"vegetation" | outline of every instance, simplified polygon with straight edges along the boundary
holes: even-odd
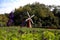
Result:
[[[54,29],[47,29],[35,28],[26,28],[14,27],[0,27],[0,40],[60,40],[60,30]]]
[[[51,5],[49,6],[42,4],[41,4],[37,2],[36,2],[32,4],[28,4],[22,7],[21,5],[18,9],[15,9],[15,11],[8,14],[7,13],[3,14],[0,14],[0,40],[60,40],[60,29],[59,31],[60,27],[60,11],[57,12],[57,8],[55,7],[53,11],[50,11]],[[28,18],[27,11],[28,11],[30,15],[36,15],[32,18],[34,23],[33,25],[32,23],[32,27],[34,28],[27,28],[26,25],[27,27],[27,22],[24,21]],[[6,24],[10,23],[9,24],[9,25]],[[22,25],[23,24],[25,25]],[[45,30],[45,28],[46,28],[46,29]],[[48,30],[48,28],[49,28],[49,29]]]
[[[28,4],[22,7],[21,5],[18,9],[15,9],[15,10],[13,14],[14,14],[14,17],[13,20],[14,20],[13,24],[11,23],[12,25],[11,26],[14,25],[14,26],[22,26],[22,23],[29,17],[27,16],[27,10],[29,12],[30,15],[33,15],[34,13],[35,17],[32,18],[34,22],[34,24],[32,24],[33,27],[39,27],[39,28],[42,27],[42,28],[58,28],[59,29],[60,28],[60,12],[57,12],[56,6],[55,9],[53,11],[50,11],[50,9],[49,9],[51,6],[48,6],[43,4],[40,4],[40,3],[36,2],[32,4]],[[2,22],[3,25],[5,24],[5,26],[8,26],[6,25],[7,24],[7,22],[10,18],[9,18],[9,14],[5,13],[4,16],[0,16],[0,20],[1,20],[0,23]],[[25,25],[23,25],[24,26],[28,25],[25,23]],[[3,17],[3,19],[1,19]],[[4,21],[3,23],[2,21]],[[3,19],[5,19],[3,20]]]
[[[0,27],[5,26],[6,26],[6,24],[8,21],[8,16],[7,18],[5,14],[0,14]]]

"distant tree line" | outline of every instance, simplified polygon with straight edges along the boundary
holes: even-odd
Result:
[[[50,10],[46,5],[38,3],[39,2],[36,2],[32,4],[28,4],[22,7],[21,5],[18,9],[15,9],[14,13],[13,11],[14,16],[13,21],[14,19],[13,25],[16,26],[21,26],[22,22],[26,20],[28,18],[27,14],[27,10],[31,16],[32,15],[34,14],[35,16],[32,18],[34,23],[35,24],[32,24],[33,27],[37,27],[46,28],[60,28],[60,12],[57,12],[57,9],[55,7],[53,11],[50,11]],[[5,12],[4,16],[6,16],[3,18],[7,20],[4,21],[6,25],[7,21],[8,19],[9,21],[9,14],[6,14]],[[1,23],[3,20],[0,20]],[[26,26],[26,25],[27,24],[23,25]],[[50,6],[49,5],[49,7],[50,7]],[[1,15],[1,17],[2,17],[2,16]],[[0,17],[0,19],[1,19],[1,18]],[[11,24],[11,26],[12,26],[12,25]]]

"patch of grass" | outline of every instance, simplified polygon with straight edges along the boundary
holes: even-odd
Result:
[[[22,28],[18,26],[17,27],[13,26],[9,27],[0,27],[0,40],[5,40],[3,39],[8,40],[45,40],[43,39],[50,40],[59,40],[60,39],[60,35],[59,37],[60,33],[60,30],[56,29],[50,29],[38,28],[30,28],[22,27]],[[46,32],[45,34],[43,33]],[[49,36],[50,35],[52,36]]]

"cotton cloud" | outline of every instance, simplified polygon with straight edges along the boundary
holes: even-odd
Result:
[[[15,9],[15,8],[19,8],[19,6],[23,6],[30,3],[31,4],[35,2],[44,3],[42,4],[51,5],[60,5],[60,4],[59,0],[0,0],[0,13],[8,13]]]

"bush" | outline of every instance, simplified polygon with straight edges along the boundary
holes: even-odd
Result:
[[[55,38],[55,37],[54,33],[53,33],[49,31],[45,31],[44,33],[43,31],[44,39],[50,40],[54,40]]]

